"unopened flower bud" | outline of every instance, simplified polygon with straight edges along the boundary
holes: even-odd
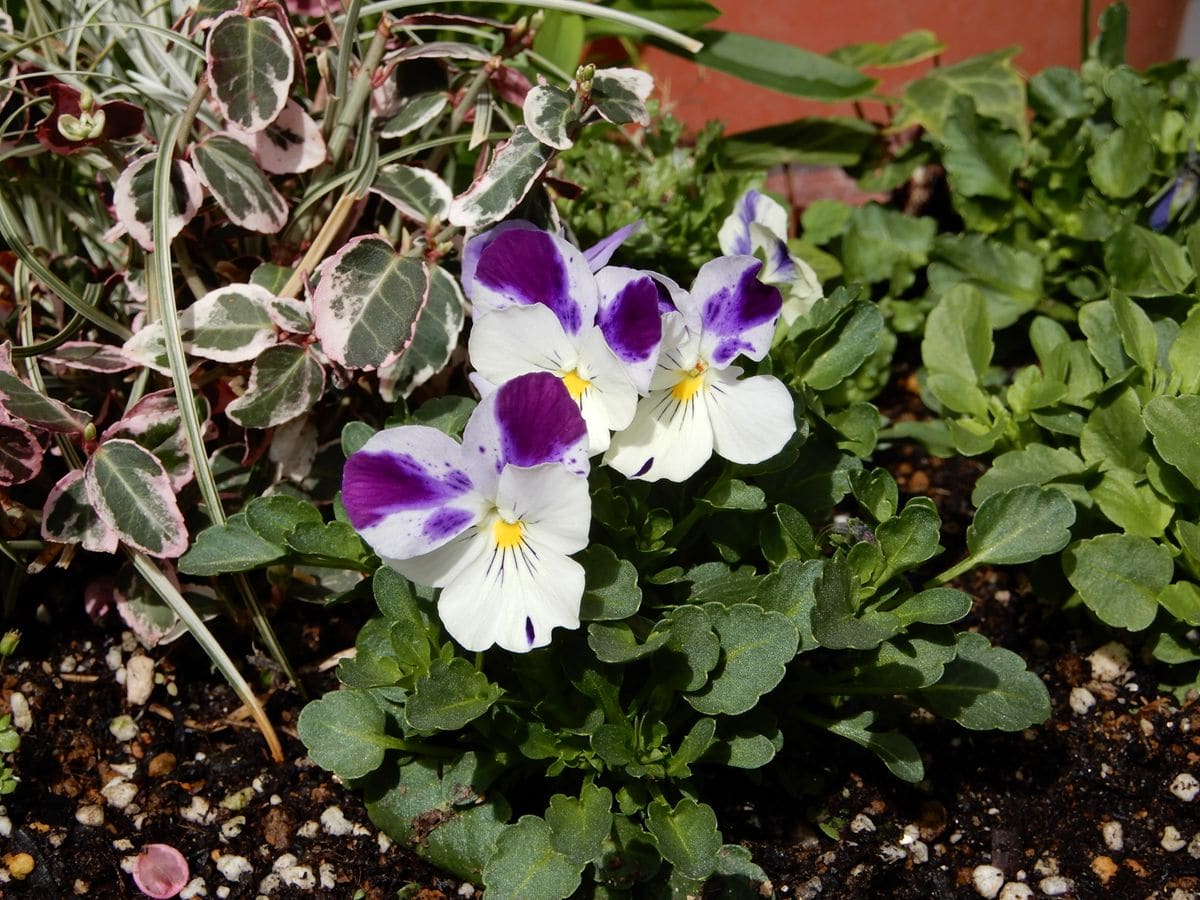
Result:
[[[7,657],[11,656],[17,649],[21,636],[19,631],[11,630],[4,633],[0,638],[0,656]]]

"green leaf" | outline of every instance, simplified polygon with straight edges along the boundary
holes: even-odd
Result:
[[[829,649],[872,649],[901,630],[903,625],[898,617],[892,613],[870,610],[858,616],[858,585],[846,560],[836,557],[825,562],[820,576],[813,585],[814,601],[811,615],[813,636],[820,646]]]
[[[554,849],[569,859],[571,863],[582,867],[600,855],[604,842],[612,828],[613,818],[612,811],[613,795],[609,789],[586,783],[581,789],[579,799],[556,793],[551,799],[544,819],[551,832],[551,842]]]
[[[260,354],[253,367],[246,393],[229,404],[225,410],[226,416],[245,428],[266,428],[283,424],[307,412],[317,403],[324,391],[325,383],[325,369],[306,348],[291,344],[283,344],[268,348]]]
[[[1017,133],[999,128],[994,122],[977,115],[970,97],[958,96],[944,124],[943,141],[945,145],[943,160],[951,187],[961,195],[991,197],[1003,200],[1012,196],[1014,171],[1024,157],[1023,142]]]
[[[1063,66],[1051,66],[1033,76],[1029,82],[1029,102],[1042,118],[1050,121],[1080,119],[1090,114],[1094,108],[1085,96],[1083,82],[1077,70]]]
[[[522,900],[535,897],[547,900],[563,900],[573,895],[580,884],[582,865],[577,865],[554,848],[551,828],[543,819],[528,814],[514,824],[503,829],[496,842],[495,851],[484,867],[483,880],[487,895],[498,900]]]
[[[116,532],[121,541],[149,556],[160,558],[176,558],[187,550],[188,542],[187,530],[168,476],[161,462],[147,450],[130,440],[116,439],[103,442],[87,461],[84,471],[84,485],[89,502],[101,520]]]
[[[765,610],[752,604],[736,604],[727,608],[708,606],[714,629],[720,638],[722,654],[721,662],[705,689],[686,698],[693,708],[705,715],[736,715],[752,708],[761,696],[772,690],[783,678],[786,665],[796,654],[799,639],[796,627],[782,614]]]
[[[764,521],[760,529],[760,540],[764,555],[773,567],[778,568],[790,560],[807,560],[817,556],[815,537],[810,523],[798,510],[787,504],[781,503],[776,505],[770,519]]]
[[[705,46],[691,57],[696,63],[733,75],[746,81],[784,93],[816,100],[835,101],[861,97],[873,90],[878,82],[853,68],[830,58],[787,44],[745,34],[708,30],[695,35]]]
[[[987,415],[987,398],[978,386],[989,365],[993,351],[992,333],[987,306],[981,293],[970,286],[960,285],[945,293],[928,316],[921,348],[922,358],[929,371],[929,388],[948,406],[956,411],[981,416]]]
[[[669,776],[676,778],[691,777],[691,764],[702,758],[715,742],[716,720],[712,718],[701,718],[695,722],[691,729],[680,742],[679,746],[671,755],[671,759],[667,772]]]
[[[232,222],[248,230],[266,234],[275,234],[283,228],[288,219],[288,204],[262,171],[248,148],[241,143],[225,135],[213,134],[192,147],[192,158],[197,174]]]
[[[743,168],[764,170],[788,163],[850,167],[859,163],[870,145],[876,132],[873,126],[861,120],[841,117],[819,118],[813,117],[739,133],[723,140],[723,152],[733,164]],[[824,242],[815,236],[810,239],[819,244]]]
[[[1031,444],[1024,448],[1004,453],[994,459],[991,466],[976,483],[970,502],[977,507],[991,496],[1022,485],[1045,486],[1083,475],[1088,469],[1077,454],[1066,448],[1052,448],[1042,444]],[[1078,500],[1079,495],[1087,496],[1085,490],[1069,483],[1062,488],[1073,499]]]
[[[568,73],[574,73],[581,60],[585,38],[585,22],[581,16],[550,10],[546,10],[542,24],[534,38],[533,47],[535,52],[545,57],[561,70]]]
[[[399,112],[385,123],[381,128],[380,135],[385,138],[399,138],[416,131],[433,121],[445,110],[449,103],[449,97],[445,91],[432,91],[416,94],[408,98]]]
[[[341,445],[343,454],[346,458],[363,447],[370,438],[376,433],[376,429],[364,422],[350,421],[343,426],[341,437]]]
[[[656,839],[662,856],[682,875],[698,880],[706,878],[716,870],[718,852],[722,843],[715,813],[711,808],[690,798],[684,798],[672,809],[665,801],[657,800],[650,804],[646,813],[646,827]]]
[[[1169,296],[1181,293],[1192,283],[1194,275],[1185,250],[1172,239],[1136,225],[1130,225],[1112,235],[1104,244],[1104,260],[1114,288],[1135,297],[1150,297]]]
[[[891,127],[902,129],[914,125],[923,125],[936,139],[943,140],[946,121],[952,113],[956,99],[966,96],[972,100],[979,114],[997,121],[1008,130],[1023,136],[1027,133],[1024,81],[1011,63],[1019,48],[1009,48],[991,53],[974,56],[958,63],[933,69],[930,74],[909,84],[903,95],[903,108]]]
[[[416,330],[411,344],[398,361],[380,371],[380,382],[393,392],[406,397],[445,368],[458,344],[459,336],[464,325],[466,301],[456,280],[439,266],[431,269],[429,293],[425,308],[418,317]]]
[[[665,645],[669,637],[669,633],[665,631],[653,631],[646,638],[644,643],[639,643],[636,635],[630,626],[624,622],[592,622],[588,628],[588,644],[601,662],[612,663],[624,663],[643,658],[652,654]]]
[[[877,350],[884,325],[883,315],[874,303],[860,302],[851,305],[845,315],[838,318],[826,333],[808,343],[795,369],[795,378],[816,390],[830,390],[845,381]]]
[[[264,539],[247,523],[245,513],[239,513],[229,517],[224,525],[213,525],[200,532],[193,546],[178,560],[178,569],[181,573],[198,576],[210,576],[231,572],[248,571],[266,566],[284,557],[286,553],[284,547]]]
[[[447,218],[453,197],[451,190],[439,176],[427,169],[399,164],[379,168],[370,190],[380,195],[407,217],[419,223],[441,222]]]
[[[914,272],[927,264],[937,226],[932,218],[908,216],[872,203],[854,209],[842,243],[842,261],[845,268],[845,279],[848,283],[889,281],[894,295],[900,293],[915,281]]]
[[[716,510],[732,510],[755,511],[765,509],[765,494],[760,488],[750,485],[739,479],[720,480],[702,499],[702,503]]]
[[[1200,587],[1191,582],[1176,582],[1165,587],[1158,595],[1158,603],[1177,619],[1191,626],[1200,626]]]
[[[596,880],[601,884],[619,890],[626,890],[653,877],[661,867],[662,856],[653,837],[624,815],[614,815],[614,833],[605,843],[604,853],[595,868]]]
[[[905,628],[916,623],[936,625],[951,624],[964,618],[971,610],[971,598],[960,590],[945,588],[931,588],[913,595],[891,610]]]
[[[1042,300],[1044,293],[1042,264],[1038,256],[1017,247],[1013,247],[978,234],[942,235],[935,242],[932,254],[934,260],[929,267],[930,293],[934,296],[943,296],[959,284],[969,284],[978,290],[986,301],[990,324],[995,329],[1007,328]]]
[[[31,388],[12,374],[0,371],[0,407],[10,415],[45,430],[65,434],[81,433],[90,419],[86,412],[74,409]]]
[[[455,657],[449,660],[439,659],[432,664],[428,673],[417,681],[414,692],[405,705],[405,716],[410,725],[422,731],[449,731],[461,728],[487,711],[501,697],[502,689],[490,683],[486,675],[478,671],[465,659]]]
[[[1129,534],[1153,538],[1162,537],[1175,511],[1175,506],[1158,495],[1156,491],[1137,474],[1126,469],[1114,468],[1104,472],[1096,485],[1091,488],[1090,495],[1107,518]]]
[[[1158,606],[1158,595],[1171,582],[1174,566],[1169,549],[1148,538],[1122,534],[1106,534],[1075,544],[1064,555],[1064,572],[1086,605],[1106,624],[1134,631],[1144,630],[1153,622]]]
[[[61,543],[81,543],[85,549],[95,552],[116,553],[118,549],[118,536],[114,529],[100,519],[88,501],[84,484],[84,474],[82,470],[70,470],[50,491],[43,507],[41,532],[45,539]]]
[[[646,102],[653,90],[654,82],[650,74],[634,68],[602,68],[595,71],[592,81],[591,100],[600,116],[610,123],[618,125],[630,124],[649,125],[650,120]]]
[[[350,241],[320,268],[321,275],[313,296],[314,329],[327,356],[348,368],[374,369],[395,361],[413,341],[419,317],[426,304],[430,289],[430,270],[420,259],[397,254],[388,241],[372,236],[364,236]]]
[[[1160,396],[1152,399],[1146,406],[1144,412],[1145,425],[1153,436],[1153,442],[1156,450],[1163,459],[1184,474],[1193,485],[1200,487],[1200,397],[1194,396],[1166,397]]]
[[[756,602],[765,609],[783,614],[797,627],[800,637],[800,653],[813,649],[818,645],[812,633],[812,612],[815,605],[815,585],[823,570],[823,560],[811,559],[803,562],[788,559],[777,571],[764,578],[755,596]]]
[[[1157,367],[1158,361],[1158,341],[1153,323],[1143,309],[1119,291],[1113,291],[1110,301],[1125,353],[1148,374],[1152,375]]]
[[[665,630],[669,636],[663,652],[656,658],[656,669],[663,681],[683,691],[698,691],[707,683],[709,674],[719,663],[721,652],[720,640],[713,629],[712,619],[703,606],[685,605],[671,610],[657,628]]]
[[[624,619],[635,614],[642,603],[642,592],[638,584],[637,568],[629,561],[620,559],[607,547],[601,544],[593,544],[574,557],[585,569],[585,584],[580,613],[580,621],[599,621]]]
[[[305,522],[297,524],[287,536],[286,543],[295,552],[303,554],[350,562],[359,562],[367,557],[368,551],[352,526],[345,522],[334,521],[329,523],[319,522]]]
[[[1125,372],[1133,365],[1133,361],[1125,354],[1120,332],[1116,323],[1116,314],[1111,303],[1100,301],[1085,304],[1079,311],[1079,325],[1086,338],[1087,350],[1103,369],[1105,374],[1111,378],[1116,378]]]
[[[282,25],[268,16],[250,18],[231,12],[219,17],[209,33],[206,48],[208,81],[223,116],[244,131],[253,132],[262,130],[278,116],[286,103],[294,73],[294,56],[289,38]]]
[[[967,533],[967,547],[974,564],[1010,565],[1028,562],[1048,554],[1059,552],[1070,540],[1070,528],[1075,522],[1075,507],[1062,492],[1052,489],[1043,489],[1033,485],[1023,485],[991,496],[979,507]]]
[[[297,730],[311,757],[319,766],[334,772],[342,779],[361,778],[382,765],[388,742],[385,732],[386,718],[382,709],[365,690],[341,690],[329,693],[305,706],[298,719]]]
[[[830,52],[829,56],[839,62],[860,69],[864,67],[887,68],[911,65],[942,53],[946,47],[931,30],[915,30],[885,44],[865,43],[844,46]]]
[[[1133,388],[1126,387],[1102,397],[1090,414],[1080,436],[1080,449],[1085,461],[1102,469],[1123,468],[1134,471],[1143,471],[1149,456],[1144,448],[1147,431],[1137,393]]]
[[[1129,7],[1122,2],[1106,7],[1102,12],[1099,19],[1100,31],[1093,45],[1093,57],[1106,66],[1117,66],[1125,63],[1125,53],[1129,15]]]
[[[865,711],[853,717],[826,723],[825,727],[831,732],[845,738],[874,753],[894,775],[911,783],[916,783],[924,777],[924,771],[919,752],[910,739],[897,732],[877,732],[870,729],[876,722],[877,714],[873,711]]]
[[[941,551],[939,543],[941,521],[935,505],[925,498],[915,498],[907,503],[899,516],[884,521],[876,528],[875,535],[885,560],[884,568],[877,578],[876,583],[883,584],[896,575],[916,567]]]
[[[113,207],[117,219],[142,248],[149,252],[153,252],[154,244],[151,232],[156,193],[153,185],[157,154],[150,154],[134,161],[123,170],[113,188]],[[197,213],[203,199],[203,186],[193,167],[183,160],[174,160],[170,174],[170,191],[166,200],[168,237],[173,240]]]
[[[515,129],[510,139],[497,147],[491,164],[472,184],[468,190],[454,199],[451,206],[449,220],[452,225],[469,228],[479,229],[500,221],[519,204],[543,172],[553,157],[554,151],[536,138],[524,125]]]
[[[954,719],[966,729],[1017,731],[1042,722],[1050,716],[1050,697],[1041,679],[1026,669],[1024,661],[1013,652],[991,645],[985,636],[964,631],[958,635],[958,651],[955,660],[947,665],[942,679],[920,693],[923,700],[935,714]]]
[[[478,403],[470,397],[447,395],[426,401],[410,416],[407,424],[421,424],[436,428],[452,437],[461,437],[466,423]]]
[[[942,677],[945,666],[955,657],[957,650],[954,632],[949,628],[937,626],[926,628],[915,627],[882,643],[846,675],[846,680],[858,688],[871,687],[884,694],[908,693],[933,684]],[[966,597],[968,610],[970,599]]]
[[[1144,135],[1122,128],[1117,128],[1112,134],[1099,141],[1094,154],[1088,159],[1087,166],[1088,172],[1096,186],[1106,196],[1117,199],[1132,197],[1145,185],[1152,173],[1155,156],[1155,150]]]
[[[265,289],[252,284],[237,284],[210,291],[180,314],[180,329],[185,349],[189,354],[220,362],[240,362],[256,359],[262,352],[276,344],[276,326],[269,313],[269,305],[275,298]]]
[[[277,494],[251,499],[244,509],[245,521],[263,540],[275,545],[286,545],[289,532],[302,523],[314,523],[320,525],[323,521],[320,511],[311,503],[289,495]]]

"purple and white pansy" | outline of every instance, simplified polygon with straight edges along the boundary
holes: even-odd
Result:
[[[436,608],[448,633],[467,650],[480,651],[495,645],[520,653],[548,644],[553,627],[578,628],[584,571],[569,555],[586,547],[592,507],[587,485],[587,431],[582,416],[560,379],[545,373],[530,373],[509,380],[480,402],[467,423],[461,444],[435,428],[405,425],[379,432],[347,460],[343,482],[343,501],[351,523],[385,563],[416,583],[442,588]]]
[[[769,349],[782,304],[779,289],[762,283],[757,276],[763,265],[759,259],[745,255],[722,257],[703,265],[690,292],[673,295],[677,312],[664,315],[665,335],[648,396],[640,400],[631,426],[615,435],[603,461],[632,479],[683,481],[699,470],[714,452],[735,463],[758,463],[778,453],[795,432],[792,398],[785,385],[773,376],[761,375],[741,379],[742,369],[731,364],[739,354],[760,361]]]
[[[784,297],[781,318],[785,326],[789,326],[812,307],[824,294],[816,273],[808,263],[790,252],[787,242],[788,228],[788,214],[782,205],[759,191],[751,189],[741,196],[722,225],[718,237],[720,248],[726,255],[753,255],[765,261],[759,277],[764,283],[780,287]]]
[[[649,274],[608,266],[593,275],[592,265],[602,265],[633,227],[624,228],[592,255],[592,262],[564,239],[523,222],[513,222],[472,238],[464,250],[463,287],[473,305],[476,319],[469,342],[469,355],[480,377],[488,384],[501,384],[521,374],[540,371],[558,376],[579,408],[587,425],[590,453],[598,454],[608,448],[611,431],[624,429],[632,420],[639,395],[648,391],[662,336],[658,288]]]

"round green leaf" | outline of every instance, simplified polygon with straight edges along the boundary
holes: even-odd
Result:
[[[967,729],[1016,731],[1044,721],[1050,714],[1049,695],[1041,679],[1026,669],[1024,661],[1012,651],[992,646],[986,637],[975,633],[966,632],[959,635],[957,657],[946,666],[943,676],[937,683],[922,691],[922,698],[935,713],[953,719]]]
[[[1064,553],[1064,569],[1069,580],[1087,606],[1103,621],[1110,625],[1136,631],[1144,629],[1152,623],[1157,612],[1159,594],[1171,581],[1175,564],[1167,548],[1148,538],[1122,534],[1106,534],[1077,544]]]
[[[405,708],[406,719],[413,727],[425,731],[458,729],[484,713],[500,696],[501,690],[489,682],[486,675],[478,671],[466,660],[459,656],[448,660],[436,660],[430,668],[429,673],[417,681],[413,695],[409,698]]]
[[[724,610],[715,605],[706,608],[712,617],[713,626],[720,638],[722,659],[708,685],[702,692],[686,696],[688,701],[698,712],[709,715],[719,714],[736,715],[751,709],[762,695],[770,691],[782,680],[787,663],[795,656],[799,641],[799,636],[795,625],[781,613],[764,611],[761,607],[750,604],[736,604]]]
[[[379,705],[363,690],[339,690],[310,703],[301,712],[297,725],[298,733],[315,763],[345,779],[361,778],[382,765],[388,742],[385,733],[386,717]]]
[[[722,843],[715,813],[709,806],[684,797],[673,810],[666,802],[659,800],[652,803],[647,810],[646,823],[648,830],[656,838],[663,857],[672,864],[678,873],[697,880],[707,878],[716,868],[718,852]]]
[[[523,816],[518,822],[505,828],[497,839],[494,853],[482,871],[487,896],[496,900],[526,900],[533,897],[542,900],[562,900],[573,895],[580,884],[582,865],[577,865],[554,848],[551,828],[541,819],[535,816]]]
[[[1162,397],[1153,398],[1146,406],[1144,412],[1144,422],[1152,435],[1155,448],[1165,461],[1176,467],[1196,486],[1200,488],[1200,396]]]
[[[978,509],[967,534],[968,549],[976,564],[987,563],[1002,565],[1025,563],[1062,549],[1070,540],[1070,527],[1075,523],[1075,507],[1061,491],[1025,485],[989,497]]]

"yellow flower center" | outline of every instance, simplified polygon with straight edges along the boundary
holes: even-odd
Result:
[[[701,360],[691,369],[684,373],[684,377],[671,388],[671,396],[680,403],[685,403],[691,400],[698,391],[703,387],[704,373],[707,368],[707,364]]]
[[[577,369],[574,369],[561,376],[563,383],[573,400],[578,401],[590,386],[591,382],[580,375]]]
[[[497,519],[493,526],[493,534],[497,547],[503,551],[517,547],[522,543],[524,527],[522,521],[508,522],[502,519]]]

